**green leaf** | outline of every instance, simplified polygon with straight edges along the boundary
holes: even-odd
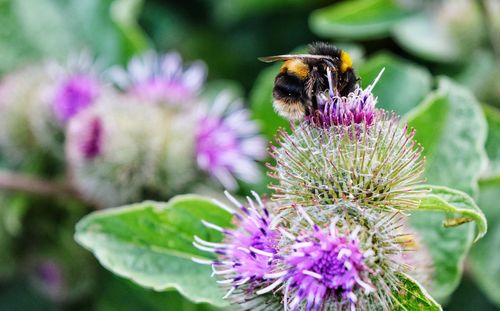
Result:
[[[58,6],[55,1],[49,0],[32,1],[28,0],[13,1],[14,5],[13,7],[21,25],[21,29],[29,41],[35,45],[44,55],[59,56],[65,56],[68,50],[77,46],[77,39],[72,33],[65,16]]]
[[[427,96],[431,89],[431,75],[426,69],[404,60],[388,53],[380,53],[370,59],[359,67],[358,73],[361,78],[363,87],[370,85],[384,67],[385,69],[383,75],[374,88],[373,92],[378,98],[377,106],[386,110],[395,112],[401,116],[416,106]]]
[[[475,281],[487,296],[500,308],[500,297],[498,294],[500,291],[500,247],[500,208],[499,204],[500,184],[500,177],[494,179],[486,180],[480,182],[480,191],[478,199],[478,204],[484,212],[490,225],[490,232],[472,248],[469,260],[471,269],[474,275]]]
[[[440,78],[437,91],[431,93],[423,103],[408,113],[406,117],[410,126],[416,129],[415,140],[423,146],[426,159],[426,177],[428,183],[446,186],[464,191],[473,196],[477,193],[479,176],[486,165],[487,161],[484,145],[486,138],[486,122],[480,106],[470,91],[446,78]]]
[[[137,25],[136,20],[140,4],[140,0],[97,0],[75,1],[42,0],[38,1],[22,0],[0,0],[0,64],[0,72],[4,72],[26,63],[39,60],[48,57],[62,60],[71,54],[78,53],[82,50],[89,49],[96,53],[100,61],[106,64],[114,64],[126,61],[131,55],[139,52],[148,47],[148,42],[144,34]],[[113,20],[110,13],[113,12]]]
[[[124,39],[123,42],[123,47],[127,56],[130,57],[147,49],[149,45],[146,35],[138,25],[137,20],[139,14],[142,8],[143,0],[114,0],[111,6],[111,17],[118,27]]]
[[[194,263],[191,258],[194,257],[211,259],[208,254],[197,249],[192,244],[193,236],[197,235],[206,240],[216,242],[222,240],[222,235],[203,226],[200,220],[205,220],[223,227],[230,226],[231,215],[218,207],[211,201],[202,197],[193,195],[176,196],[167,203],[147,202],[92,213],[84,218],[77,224],[75,238],[83,246],[92,251],[103,266],[118,275],[128,278],[140,285],[160,291],[174,288],[187,298],[196,303],[206,302],[218,306],[223,306],[227,304],[222,298],[223,294],[210,276],[211,270],[209,266]]]
[[[320,9],[313,12],[310,17],[310,26],[312,31],[319,36],[331,38],[364,39],[370,39],[384,37],[388,35],[392,27],[402,20],[409,16],[410,13],[399,6],[395,0],[355,0],[353,1],[345,1],[333,4],[325,8]]]
[[[289,122],[285,119],[279,116],[274,110],[273,106],[272,91],[274,83],[274,80],[279,71],[280,64],[276,64],[263,70],[257,78],[250,94],[250,106],[253,118],[260,122],[262,132],[268,139],[272,139],[279,127],[289,128]]]
[[[477,227],[475,241],[481,239],[487,233],[487,223],[485,215],[470,196],[463,192],[445,187],[439,186],[424,186],[431,191],[423,197],[418,208],[419,211],[432,211],[443,212],[449,215],[457,215],[457,217],[449,219],[442,225],[449,227],[454,227],[453,222],[459,218],[465,218],[458,221],[461,222],[467,222],[474,221]]]
[[[393,28],[393,34],[396,41],[404,48],[415,55],[422,58],[432,61],[447,63],[454,62],[460,59],[461,52],[457,42],[452,39],[448,33],[431,14],[419,14],[398,24],[398,26]]]
[[[174,311],[178,310],[193,311],[200,311],[217,310],[206,304],[194,304],[187,300],[176,291],[157,292],[144,288],[124,279],[105,273],[103,279],[96,303],[93,309],[97,311],[106,311],[110,310],[131,311],[141,310],[160,311]]]
[[[491,50],[483,49],[477,49],[468,57],[463,60],[467,62],[460,68],[460,70],[457,74],[456,70],[456,66],[448,66],[450,71],[456,71],[454,72],[450,72],[450,76],[455,80],[471,89],[478,98],[480,100],[485,100],[489,98],[495,85],[496,80],[494,74],[498,71],[496,65],[495,58]]]
[[[431,191],[422,198],[419,208],[410,216],[410,226],[416,230],[424,245],[423,251],[428,250],[433,263],[434,273],[430,287],[433,297],[439,300],[444,300],[455,290],[459,283],[463,272],[463,261],[474,240],[474,227],[469,223],[458,225],[461,221],[475,221],[476,227],[476,240],[482,237],[486,233],[487,225],[485,216],[470,197],[466,193],[444,187],[434,186],[424,186]],[[457,219],[457,226],[448,227],[442,226],[446,224],[451,225]]]
[[[485,34],[484,21],[480,6],[477,1],[464,1],[457,3],[450,1],[435,1],[434,3],[430,3],[422,13],[417,15],[410,19],[403,21],[393,29],[393,33],[396,40],[406,49],[411,53],[428,60],[445,63],[462,62],[464,58],[470,58],[472,53],[481,43]]]
[[[399,276],[401,283],[400,287],[394,292],[394,301],[395,305],[393,309],[394,311],[399,310],[411,311],[412,310],[442,310],[441,306],[436,302],[418,282],[409,276],[405,274],[401,273]]]
[[[484,171],[483,178],[487,178],[500,177],[500,110],[497,109],[490,106],[483,105],[484,112],[488,125],[488,134],[485,146],[489,161],[488,162],[488,168]]]

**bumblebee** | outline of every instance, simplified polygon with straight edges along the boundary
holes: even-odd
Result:
[[[273,105],[278,114],[291,120],[300,120],[305,116],[313,113],[317,108],[317,102],[316,95],[324,92],[330,88],[341,96],[346,96],[355,89],[358,80],[352,67],[352,61],[350,55],[346,52],[332,45],[320,42],[310,44],[309,54],[285,55],[272,56],[259,58],[259,60],[266,62],[285,61],[275,79],[273,90]],[[330,83],[327,75],[331,76]]]

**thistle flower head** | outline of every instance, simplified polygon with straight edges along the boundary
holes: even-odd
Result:
[[[150,102],[178,105],[194,99],[203,85],[206,75],[206,66],[200,61],[195,62],[186,68],[183,65],[182,60],[179,54],[174,51],[164,55],[158,55],[153,52],[148,52],[140,56],[134,58],[129,62],[127,70],[120,68],[111,69],[111,77],[119,87],[140,99]]]
[[[401,217],[399,213],[382,213],[363,208],[354,203],[302,207],[298,205],[285,207],[270,203],[263,204],[258,196],[254,194],[258,205],[249,199],[249,205],[245,206],[229,195],[229,199],[238,207],[233,209],[218,201],[219,206],[235,216],[236,229],[224,229],[206,222],[207,227],[224,233],[226,237],[224,243],[213,243],[204,241],[196,237],[194,245],[200,249],[218,254],[219,258],[215,260],[193,259],[201,264],[211,264],[220,284],[229,288],[226,297],[246,308],[266,306],[271,310],[279,310],[283,305],[290,310],[325,310],[366,309],[373,305],[389,308],[393,303],[392,292],[396,290],[399,283],[398,273],[406,272],[409,268],[402,259],[408,248],[409,243],[400,243],[401,231]]]
[[[258,135],[258,125],[250,119],[249,113],[239,101],[233,101],[228,93],[222,92],[215,100],[211,107],[200,112],[196,133],[196,155],[198,166],[221,183],[227,189],[235,189],[237,185],[235,177],[248,182],[256,182],[259,178],[259,171],[255,160],[263,159],[265,155],[265,140]]]
[[[219,206],[234,215],[236,229],[223,229],[213,224],[204,222],[206,227],[220,231],[225,234],[226,238],[222,244],[208,242],[195,237],[194,245],[200,249],[218,254],[221,259],[210,261],[192,259],[203,264],[212,264],[214,274],[222,279],[219,283],[229,287],[226,298],[233,294],[246,300],[247,295],[253,296],[256,288],[262,285],[265,276],[273,270],[276,256],[279,233],[270,227],[274,217],[270,210],[257,194],[253,193],[254,198],[247,197],[248,206],[244,206],[228,193],[225,194],[236,207],[234,210],[223,203],[216,201]]]
[[[375,107],[376,103],[376,99],[371,92],[378,78],[374,83],[365,89],[358,87],[346,97],[340,95],[331,89],[323,93],[317,95],[317,99],[318,109],[311,115],[306,118],[306,122],[319,127],[323,127],[327,128],[333,126],[349,126],[353,124],[358,124],[366,126],[371,126],[375,120],[378,112]],[[328,80],[331,86],[332,78],[329,74]]]
[[[97,80],[89,74],[77,73],[62,81],[55,93],[53,108],[58,119],[62,122],[66,122],[77,113],[91,105],[95,100],[99,94],[99,84]]]
[[[278,147],[272,147],[271,155],[276,159],[276,166],[270,166],[273,173],[269,174],[277,180],[277,184],[271,187],[277,192],[272,197],[282,202],[308,205],[323,204],[334,204],[340,201],[355,201],[364,206],[377,207],[384,209],[409,209],[418,207],[420,190],[415,187],[421,183],[424,164],[421,155],[421,147],[413,140],[415,131],[408,131],[407,126],[401,126],[399,120],[396,116],[374,108],[375,100],[370,92],[373,85],[364,90],[359,88],[347,97],[332,96],[315,115],[293,128],[291,135],[282,130],[278,132]]]
[[[49,63],[47,66],[47,72],[53,82],[51,86],[46,90],[45,99],[49,104],[58,121],[65,124],[73,117],[96,102],[104,87],[104,83],[99,77],[98,66],[87,51],[71,56],[65,64],[55,63]]]
[[[139,198],[144,191],[159,191],[163,194],[173,191],[176,180],[165,180],[159,178],[167,175],[164,171],[166,167],[165,158],[170,149],[167,138],[171,133],[169,129],[173,122],[164,116],[162,108],[152,105],[144,106],[124,96],[108,94],[91,107],[80,113],[69,122],[66,140],[66,157],[70,174],[75,187],[84,198],[99,205],[113,205],[131,202]],[[183,161],[179,161],[174,164],[184,169]],[[185,176],[180,176],[176,179],[184,181]],[[186,169],[186,177],[190,175]]]
[[[307,309],[319,309],[329,295],[334,294],[341,301],[355,305],[358,300],[357,296],[354,292],[357,287],[362,288],[367,292],[373,291],[372,287],[360,278],[369,271],[364,262],[364,256],[359,241],[355,235],[351,236],[339,234],[338,230],[332,222],[331,229],[327,232],[317,229],[311,234],[297,239],[301,242],[296,242],[292,247],[295,251],[285,262],[292,267],[289,271],[288,291],[293,299],[290,303],[290,308],[294,311],[302,301],[307,301]],[[284,297],[288,300],[291,297]]]

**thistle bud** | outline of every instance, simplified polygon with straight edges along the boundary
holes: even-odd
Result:
[[[159,192],[158,196],[167,197],[190,181],[194,173],[193,168],[193,137],[189,135],[189,123],[171,116],[167,111],[158,106],[144,105],[128,97],[116,94],[102,98],[92,107],[79,114],[69,122],[66,152],[71,177],[76,187],[84,197],[101,205],[111,206],[140,199],[144,193]],[[183,140],[178,139],[182,132]]]

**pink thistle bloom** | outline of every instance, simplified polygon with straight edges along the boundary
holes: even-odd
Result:
[[[196,134],[196,155],[198,166],[221,183],[228,190],[236,189],[237,185],[235,177],[247,182],[257,182],[260,177],[259,170],[255,160],[262,160],[265,156],[265,140],[258,133],[258,125],[250,119],[249,111],[243,108],[242,103],[238,101],[232,102],[231,97],[225,93],[221,93],[215,100],[213,106],[200,114]]]
[[[195,98],[203,85],[206,77],[206,67],[204,63],[200,61],[195,62],[187,67],[183,66],[182,59],[178,53],[173,52],[160,56],[153,52],[149,52],[134,58],[129,63],[127,69],[119,68],[112,69],[111,74],[111,78],[119,87],[140,99],[156,103],[160,102],[175,105],[179,105]]]
[[[378,113],[375,107],[376,103],[376,98],[372,95],[372,90],[383,72],[383,69],[372,84],[365,89],[358,87],[347,96],[342,96],[333,90],[332,83],[333,83],[331,75],[327,75],[330,86],[330,91],[317,95],[318,109],[311,115],[306,117],[306,121],[317,126],[327,128],[333,126],[348,126],[352,124],[366,124],[368,127],[374,123]]]
[[[203,264],[211,264],[213,268],[213,274],[221,278],[219,283],[230,287],[226,297],[230,296],[237,288],[243,289],[243,294],[250,293],[258,286],[269,282],[264,279],[274,268],[274,263],[278,256],[276,251],[279,233],[271,227],[273,216],[268,208],[256,193],[252,192],[255,201],[247,197],[248,206],[244,206],[227,192],[225,192],[226,196],[237,207],[234,209],[220,202],[215,201],[221,208],[231,213],[235,218],[235,229],[224,229],[204,221],[205,226],[222,232],[226,237],[224,243],[211,243],[195,237],[194,245],[201,250],[213,252],[219,255],[219,260],[207,261],[193,258],[194,261]]]
[[[61,122],[65,123],[78,113],[92,104],[100,94],[100,85],[97,79],[90,74],[80,73],[76,73],[62,80],[55,92],[53,103],[53,109],[56,116]]]
[[[316,224],[312,225],[313,231],[310,235],[300,236],[292,247],[293,251],[284,259],[290,267],[287,274],[288,278],[285,301],[290,302],[289,306],[291,310],[296,310],[302,301],[306,301],[305,310],[319,310],[330,299],[346,302],[353,310],[358,299],[354,289],[361,288],[366,292],[373,292],[373,287],[363,280],[362,274],[366,274],[369,270],[364,263],[365,258],[355,231],[348,235],[340,234],[333,222],[327,231],[321,230]],[[303,211],[302,213],[309,219],[307,215]]]

